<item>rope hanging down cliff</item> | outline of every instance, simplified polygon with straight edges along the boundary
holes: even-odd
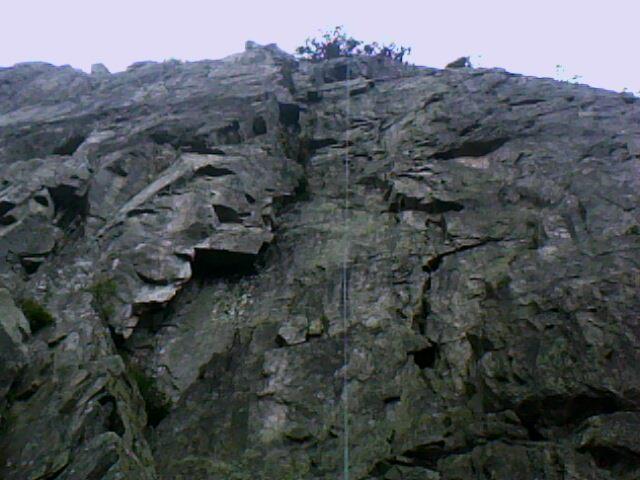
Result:
[[[350,178],[349,145],[350,107],[350,66],[347,59],[346,72],[345,91],[346,95],[345,136],[345,154],[344,158],[345,178],[345,190],[343,219],[344,225],[343,236],[344,254],[343,259],[341,284],[342,288],[342,296],[341,300],[342,306],[343,348],[343,431],[344,439],[343,462],[343,480],[349,480],[349,401],[348,378],[349,345],[348,328],[350,311],[349,304],[349,277],[348,272],[349,250],[350,243],[349,234],[349,188]]]

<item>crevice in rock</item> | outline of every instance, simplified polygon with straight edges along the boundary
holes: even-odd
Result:
[[[181,151],[188,153],[207,154],[213,154],[224,155],[223,151],[217,148],[210,146],[208,142],[208,137],[203,135],[197,135],[184,131],[180,131],[159,130],[148,135],[151,140],[158,145],[169,145],[175,149]]]
[[[292,195],[287,195],[279,196],[273,199],[273,208],[276,216],[281,216],[292,208],[296,203],[307,201],[311,198],[311,190],[306,176],[302,176],[295,187]],[[273,224],[273,222],[271,218],[267,216],[263,216],[264,223],[271,225],[273,231],[277,230],[277,226]]]
[[[21,377],[18,383],[14,382],[9,391],[6,398],[10,398],[11,403],[17,402],[21,402],[26,401],[33,397],[37,392],[41,384],[36,383],[32,383],[27,385],[22,385],[23,379]]]
[[[141,215],[150,215],[157,214],[158,212],[159,211],[153,208],[135,208],[126,212],[126,217],[129,218]]]
[[[214,210],[218,218],[221,223],[234,223],[241,224],[242,220],[241,215],[234,209],[230,207],[222,205],[213,205]]]
[[[289,345],[284,337],[283,337],[279,334],[277,334],[275,338],[275,343],[278,349],[279,348],[285,348]]]
[[[117,176],[124,178],[128,177],[128,172],[125,167],[124,162],[120,161],[109,162],[105,167],[105,169],[110,172]]]
[[[535,425],[535,422],[525,418],[520,418],[521,423],[526,430],[529,440],[534,441],[542,441],[546,438],[539,432]]]
[[[306,147],[312,155],[316,150],[329,146],[336,145],[339,141],[334,138],[322,138],[318,139],[305,139]]]
[[[433,273],[440,268],[442,261],[446,255],[442,254],[443,255],[437,255],[429,258],[426,263],[422,266],[422,270],[429,273]]]
[[[263,117],[261,116],[256,116],[253,120],[252,126],[252,130],[254,134],[254,135],[258,136],[259,135],[263,135],[267,133],[267,124]]]
[[[44,474],[44,476],[38,478],[38,480],[55,480],[59,478],[62,474],[66,472],[68,465],[68,463],[67,463],[61,467],[57,470],[49,473]]]
[[[474,354],[474,356],[477,360],[481,358],[488,352],[496,351],[497,349],[490,339],[483,335],[479,335],[471,333],[467,333],[466,338],[470,345]]]
[[[89,210],[88,194],[78,195],[78,189],[74,186],[61,184],[54,187],[48,187],[49,194],[53,202],[55,210],[56,225],[63,229],[68,229],[77,218],[84,218]]]
[[[319,149],[338,144],[337,140],[333,138],[327,138],[315,139],[306,137],[298,137],[298,146],[297,153],[295,157],[296,161],[302,165],[306,165],[308,161],[316,152]]]
[[[0,226],[8,226],[13,224],[17,222],[17,218],[13,215],[9,214],[9,215],[0,216]]]
[[[578,452],[585,452],[589,454],[598,468],[610,471],[618,476],[626,475],[640,469],[640,456],[634,452],[621,447],[614,448],[601,446],[587,446],[579,449]]]
[[[205,165],[195,171],[195,176],[200,176],[217,177],[230,175],[234,175],[236,173],[231,170],[227,168],[223,167],[216,167],[212,165]]]
[[[416,365],[422,370],[434,367],[438,357],[438,352],[439,350],[438,345],[434,344],[419,350],[408,352],[408,355],[412,357]]]
[[[49,200],[46,195],[38,194],[33,197],[33,198],[37,203],[45,207],[48,207],[49,205]]]
[[[27,275],[31,275],[35,273],[45,260],[46,255],[20,255],[19,260],[21,265],[24,269]]]
[[[126,341],[123,335],[117,332],[111,324],[106,324],[110,336],[117,351],[122,352],[120,351],[126,350]]]
[[[52,155],[59,155],[70,156],[74,154],[80,146],[86,139],[86,136],[82,135],[74,135],[67,139],[60,145],[53,150]]]
[[[194,258],[192,261],[193,278],[219,278],[238,279],[243,276],[248,275],[252,275],[256,273],[256,265],[257,255],[230,251],[226,250],[206,249],[196,249]]]
[[[173,283],[171,278],[165,278],[159,279],[150,277],[141,272],[136,270],[135,273],[137,277],[145,283],[152,285],[164,286]]]
[[[496,138],[498,139],[475,141],[468,141],[457,147],[434,154],[431,158],[438,160],[447,160],[460,157],[477,157],[487,155],[497,150],[505,144],[509,140],[505,138]]]
[[[310,196],[310,188],[309,183],[306,177],[302,177],[294,189],[294,194],[293,201],[304,201],[309,200]]]
[[[422,203],[421,199],[398,194],[395,200],[391,203],[389,208],[391,212],[396,213],[404,211],[421,211],[430,214],[440,214],[453,211],[458,212],[463,210],[464,206],[458,202],[439,200],[441,199],[432,199],[430,202]]]
[[[509,102],[509,106],[522,106],[535,105],[540,103],[544,103],[546,100],[538,98],[529,98],[531,99],[516,100]]]
[[[282,103],[278,102],[279,116],[279,122],[286,127],[299,127],[300,113],[300,107],[296,104]]]
[[[442,262],[445,257],[483,246],[491,242],[500,241],[497,239],[487,239],[473,244],[460,246],[453,250],[442,253],[429,258],[425,264],[423,265],[422,270],[426,272],[431,273],[435,272],[440,266]]]
[[[379,478],[385,478],[385,476],[393,467],[389,462],[385,461],[381,461],[376,463],[373,468],[369,472],[369,476],[376,479]]]
[[[105,427],[107,431],[111,431],[122,437],[125,432],[125,427],[118,412],[117,403],[116,399],[111,395],[107,395],[99,399],[99,403],[104,410],[106,410]]]
[[[171,311],[170,302],[164,304],[159,303],[136,304],[133,309],[139,320],[135,327],[134,331],[146,331],[152,334],[156,334],[164,327],[169,325],[167,319],[170,315]],[[128,349],[129,343],[125,341],[125,349]]]
[[[438,441],[431,443],[417,446],[407,451],[403,452],[402,456],[410,460],[409,466],[419,466],[431,469],[435,468],[439,459],[450,453],[445,450],[445,441]]]
[[[14,208],[15,208],[16,204],[5,200],[1,200],[0,203],[0,217],[4,216],[7,213]]]
[[[573,396],[553,396],[526,400],[515,406],[514,411],[529,434],[531,440],[541,440],[545,438],[543,430],[548,427],[561,427],[568,430],[572,430],[584,420],[592,416],[613,413],[621,409],[621,401],[611,394],[603,393],[597,395],[591,395],[584,394]]]
[[[462,137],[469,135],[472,132],[476,130],[480,127],[480,123],[476,121],[475,121],[462,128],[457,136]]]
[[[430,305],[426,295],[422,295],[422,299],[415,312],[412,319],[412,329],[421,335],[425,335],[426,333],[427,318],[428,318],[430,311]],[[423,285],[423,294],[426,294],[430,289],[431,283],[431,279],[427,278]]]
[[[132,358],[128,358],[127,365],[127,374],[130,385],[136,385],[144,403],[147,420],[146,425],[153,428],[157,427],[163,419],[168,416],[172,407],[172,403],[168,396],[158,388],[156,379],[152,376]]]

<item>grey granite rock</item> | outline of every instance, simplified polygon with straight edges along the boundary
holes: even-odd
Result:
[[[0,279],[7,288],[0,290],[0,477],[4,479],[335,479],[343,470],[345,408],[348,420],[351,479],[636,479],[640,474],[637,428],[640,405],[639,313],[640,309],[640,104],[635,97],[495,70],[455,68],[440,70],[398,64],[382,58],[340,58],[324,62],[299,62],[276,47],[248,42],[245,51],[218,61],[139,63],[118,74],[92,73],[38,63],[0,69]],[[32,334],[14,302],[31,297],[56,319],[53,325]]]
[[[110,75],[110,71],[108,69],[104,64],[100,63],[95,63],[97,64],[92,64],[91,69],[91,75],[101,76]]]
[[[28,362],[28,350],[26,344],[26,339],[31,334],[29,325],[21,311],[14,303],[8,291],[0,286],[0,364],[1,368],[0,374],[0,413],[4,409],[6,398],[14,381]],[[4,415],[0,422],[6,422]]]

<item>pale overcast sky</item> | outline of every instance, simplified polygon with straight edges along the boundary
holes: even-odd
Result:
[[[134,61],[176,58],[182,60],[215,59],[243,50],[245,41],[250,39],[262,43],[274,42],[290,53],[309,36],[316,36],[320,30],[343,24],[350,35],[366,41],[394,42],[414,48],[409,62],[438,68],[461,55],[470,55],[475,65],[485,67],[499,66],[513,72],[566,79],[579,75],[579,82],[614,90],[640,91],[640,0],[391,0],[387,1],[331,0],[304,1],[280,0],[180,0],[1,0],[0,41],[0,66],[9,66],[19,62],[37,60],[89,70],[92,63],[102,62],[112,71],[121,71]]]

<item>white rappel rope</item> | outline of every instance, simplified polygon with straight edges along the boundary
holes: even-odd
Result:
[[[343,352],[343,423],[344,441],[343,464],[343,480],[349,480],[349,456],[350,452],[349,437],[349,401],[348,378],[349,344],[348,330],[350,310],[349,307],[349,277],[348,273],[349,251],[349,197],[350,175],[349,150],[350,104],[350,68],[349,61],[347,58],[345,87],[346,97],[346,115],[344,173],[345,174],[344,199],[344,212],[343,216],[344,226],[343,239],[344,253],[342,269],[342,302]]]

